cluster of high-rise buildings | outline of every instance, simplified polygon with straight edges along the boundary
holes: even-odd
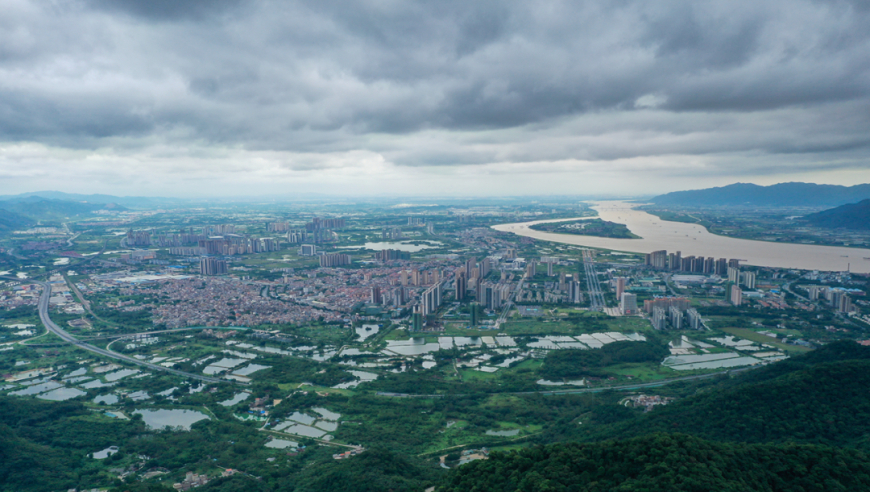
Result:
[[[320,254],[319,259],[320,267],[334,267],[350,265],[351,263],[351,256],[347,254],[341,253],[333,253],[329,254]]]
[[[226,236],[235,234],[235,226],[231,224],[222,224],[218,225],[211,225],[203,227],[199,233],[195,233],[193,227],[178,233],[161,233],[153,236],[150,230],[137,230],[129,229],[126,234],[126,243],[127,247],[145,247],[154,246],[166,248],[171,248],[182,247],[190,245],[197,245],[202,241],[208,240],[213,236]]]
[[[681,252],[669,253],[665,250],[659,250],[645,255],[645,265],[656,269],[663,270],[697,273],[714,274],[719,275],[724,277],[727,273],[729,267],[739,268],[739,260],[722,258],[716,259],[712,257],[698,257],[692,256],[682,257]]]
[[[210,236],[216,235],[221,236],[231,234],[235,234],[236,230],[234,224],[219,224],[217,225],[208,225],[203,228],[203,235]]]
[[[381,238],[386,240],[403,239],[402,229],[398,227],[383,227],[382,230]]]
[[[212,257],[204,257],[200,259],[200,274],[209,276],[222,275],[228,273],[228,266],[227,261]]]
[[[838,311],[844,313],[856,311],[851,298],[844,290],[825,286],[813,285],[801,286],[808,292],[810,301],[824,299],[832,307]]]
[[[230,224],[204,226],[200,234],[194,233],[192,228],[181,233],[175,234],[160,234],[152,237],[151,231],[145,230],[134,231],[131,229],[126,232],[126,247],[146,247],[154,245],[167,248],[170,255],[196,256],[205,255],[222,255],[226,256],[278,251],[280,247],[279,241],[273,238],[256,238],[235,234],[235,226]]]
[[[198,246],[204,253],[200,254],[219,255],[229,256],[236,255],[280,251],[280,243],[276,240],[272,238],[253,238],[241,236],[231,236],[229,237],[213,237],[198,241]]]
[[[699,329],[703,328],[702,318],[696,309],[690,307],[688,298],[682,297],[660,297],[644,301],[644,311],[650,315],[650,320],[653,327],[657,330],[664,330],[670,328],[678,330],[683,329]]]
[[[316,229],[311,231],[304,229],[291,229],[287,232],[286,239],[291,244],[296,244],[309,243],[318,244],[335,240],[335,235],[330,229]]]
[[[286,232],[286,239],[291,244],[299,244],[306,243],[319,244],[336,240],[337,236],[332,229],[340,229],[346,227],[346,219],[342,218],[334,218],[322,219],[315,216],[311,222],[305,224],[303,228],[294,229],[290,228],[289,223],[283,222],[270,223],[268,227],[270,231],[279,232]]]
[[[151,245],[151,231],[145,230],[133,231],[132,229],[128,229],[126,236],[126,243],[127,247],[146,247]]]
[[[375,260],[385,262],[389,261],[402,260],[410,260],[410,252],[406,252],[398,250],[392,249],[386,249],[374,253]]]
[[[325,219],[314,217],[311,222],[305,225],[305,229],[310,232],[319,230],[330,229],[340,229],[346,227],[346,218],[329,218]]]
[[[288,222],[272,222],[267,224],[267,231],[277,233],[287,233],[290,229]]]

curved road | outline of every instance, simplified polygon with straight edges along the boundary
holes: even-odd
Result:
[[[154,370],[167,372],[179,376],[212,383],[231,382],[220,379],[186,372],[148,363],[137,359],[103,349],[94,346],[79,340],[68,333],[51,320],[48,313],[49,302],[51,291],[50,283],[45,282],[36,282],[43,286],[43,291],[40,297],[38,306],[40,319],[47,329],[65,341],[85,350],[113,359],[122,361],[141,366]]]

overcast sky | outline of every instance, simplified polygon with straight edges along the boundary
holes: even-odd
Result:
[[[317,193],[396,195],[647,194],[744,182],[764,184],[795,180],[842,184],[870,182],[870,5],[864,0],[542,2],[530,1],[316,1],[42,0],[0,0],[0,194],[53,189],[67,192],[179,196]]]

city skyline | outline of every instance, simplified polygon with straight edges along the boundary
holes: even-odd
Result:
[[[632,1],[609,5],[550,2],[439,3],[427,5],[366,1],[339,7],[282,2],[79,1],[61,5],[12,0],[5,3],[0,37],[0,195],[51,189],[73,193],[179,197],[244,196],[308,193],[361,196],[491,196],[564,195],[637,196],[747,182],[764,185],[792,181],[847,185],[870,181],[870,32],[870,11],[863,2],[768,2],[735,8],[727,2],[675,2],[665,6]]]

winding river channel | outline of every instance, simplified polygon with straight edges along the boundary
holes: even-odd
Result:
[[[870,273],[870,249],[769,242],[733,238],[711,234],[705,227],[695,224],[665,221],[643,211],[634,209],[638,204],[616,201],[597,202],[592,208],[597,211],[601,219],[626,225],[631,232],[642,239],[616,239],[591,236],[551,233],[534,230],[528,226],[540,223],[573,220],[579,219],[547,220],[495,225],[493,229],[542,240],[574,245],[638,253],[649,253],[657,250],[680,251],[683,257],[692,255],[708,257],[741,259],[744,264],[772,267],[827,271],[850,271],[858,273]]]

